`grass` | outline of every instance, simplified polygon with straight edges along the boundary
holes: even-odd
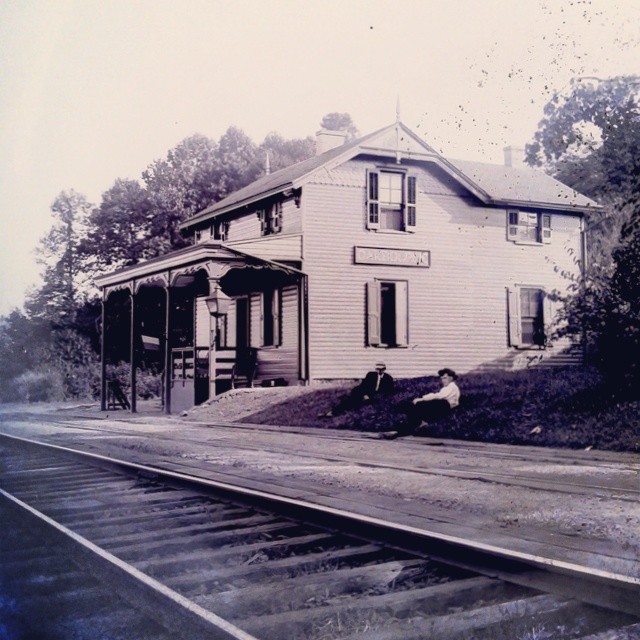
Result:
[[[487,372],[466,374],[457,381],[462,393],[461,405],[452,416],[431,426],[428,435],[433,437],[508,444],[640,452],[640,400],[622,396],[617,389],[607,387],[595,369],[587,367],[542,368],[511,372]],[[367,404],[359,409],[331,418],[318,418],[319,414],[327,412],[351,386],[323,387],[278,403],[244,418],[246,422],[282,425],[337,428],[377,432],[391,429],[403,418],[398,403],[439,389],[437,376],[396,380],[396,394],[390,399]]]

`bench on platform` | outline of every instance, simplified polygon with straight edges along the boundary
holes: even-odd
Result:
[[[114,409],[121,408],[127,410],[131,408],[130,403],[120,384],[117,380],[112,380],[107,382],[107,409]]]

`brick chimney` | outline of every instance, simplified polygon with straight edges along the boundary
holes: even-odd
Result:
[[[507,146],[503,148],[504,156],[504,162],[505,166],[512,167],[524,167],[528,166],[525,161],[525,151],[524,147]]]
[[[329,150],[340,146],[344,144],[348,133],[344,131],[335,131],[322,128],[316,134],[316,155],[319,155]]]

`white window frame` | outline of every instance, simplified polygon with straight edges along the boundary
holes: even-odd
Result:
[[[366,345],[371,347],[388,348],[407,348],[409,343],[409,289],[407,280],[400,280],[381,278],[366,283]],[[382,309],[381,288],[382,284],[393,284],[395,288],[395,312],[394,316],[395,340],[393,344],[387,344],[382,341],[383,330],[381,313]]]
[[[385,233],[412,233],[416,231],[417,221],[417,176],[400,169],[381,167],[374,170],[368,170],[366,176],[366,228]],[[381,179],[384,175],[397,177],[401,182],[400,189],[395,191],[400,193],[400,198],[385,200],[381,198],[382,189],[381,184]],[[401,218],[401,229],[384,229],[381,224],[383,209],[396,210]]]
[[[538,284],[518,284],[507,289],[508,299],[507,311],[508,313],[508,326],[509,342],[510,346],[519,349],[525,349],[546,350],[550,345],[549,338],[551,325],[553,318],[553,313],[550,299],[545,287]],[[544,340],[543,344],[537,344],[530,342],[525,342],[523,338],[521,308],[521,292],[525,289],[531,289],[540,291],[543,297],[542,302],[542,321],[544,333]]]
[[[507,211],[506,221],[507,223],[507,239],[515,244],[536,245],[547,244],[551,243],[552,235],[552,215],[547,213],[524,211],[516,209],[511,209]],[[533,230],[534,238],[531,237],[531,230]]]

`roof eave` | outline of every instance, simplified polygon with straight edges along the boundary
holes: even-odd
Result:
[[[179,230],[183,230],[200,223],[208,219],[214,218],[222,214],[244,207],[292,188],[293,183],[288,182],[276,187],[233,203],[229,205],[217,208],[215,206],[188,219],[178,225]]]
[[[602,209],[602,206],[597,203],[582,205],[567,203],[552,203],[541,201],[516,200],[500,199],[490,200],[489,204],[498,207],[523,207],[539,209],[545,209],[563,212],[576,213],[574,212],[585,213]]]
[[[171,252],[165,255],[156,257],[134,265],[123,267],[112,272],[95,278],[95,285],[99,288],[116,284],[139,278],[161,273],[176,267],[180,267],[214,258],[221,248],[228,252],[232,250],[219,243],[203,243],[199,245],[194,245]]]

